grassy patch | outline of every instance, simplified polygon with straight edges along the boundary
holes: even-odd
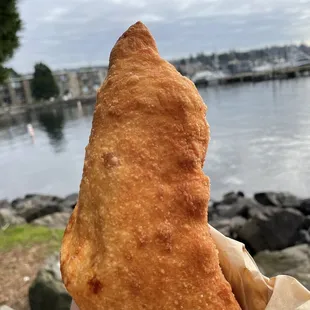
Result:
[[[26,247],[42,243],[50,245],[50,250],[57,250],[60,246],[64,230],[58,229],[53,229],[41,226],[25,225],[20,225],[18,226],[12,226],[4,231],[0,231],[0,251],[4,251],[9,250],[16,246],[22,246]]]

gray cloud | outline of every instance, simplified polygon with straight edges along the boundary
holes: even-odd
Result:
[[[310,0],[304,0],[158,0],[43,0],[21,0],[19,7],[25,28],[21,35],[23,40],[21,46],[10,63],[18,72],[31,72],[35,62],[42,61],[50,65],[53,69],[86,65],[107,64],[110,50],[117,39],[128,26],[138,20],[143,21],[150,29],[155,37],[161,54],[167,58],[173,58],[203,51],[210,52],[231,49],[247,48],[294,41],[309,40],[308,31],[310,24]]]

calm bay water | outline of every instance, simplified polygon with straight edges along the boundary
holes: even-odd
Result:
[[[218,197],[225,192],[232,190],[243,190],[247,194],[264,190],[279,190],[288,191],[301,196],[310,196],[310,130],[310,78],[268,82],[254,84],[247,84],[201,89],[200,93],[209,107],[207,117],[211,127],[211,140],[204,170],[211,177],[211,197]],[[90,131],[93,111],[93,106],[83,106],[83,111],[63,106],[30,114],[17,121],[12,121],[10,125],[0,126],[0,198],[12,199],[27,193],[43,193],[63,196],[78,191],[83,167],[84,151]],[[35,131],[34,144],[27,131],[27,125],[30,121]]]

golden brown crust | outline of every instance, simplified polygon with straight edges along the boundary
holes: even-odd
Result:
[[[188,310],[209,309],[214,310],[227,309],[231,310],[240,309],[220,269],[217,252],[207,227],[207,206],[209,198],[209,180],[203,173],[202,169],[209,138],[209,128],[205,118],[206,107],[192,82],[178,73],[173,66],[160,58],[154,40],[146,27],[140,21],[127,30],[117,42],[111,53],[108,76],[98,93],[90,140],[86,150],[85,162],[78,203],[72,215],[64,236],[61,255],[61,268],[64,282],[69,292],[82,310],[100,310],[181,309]]]

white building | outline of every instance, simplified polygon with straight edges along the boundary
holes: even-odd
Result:
[[[64,100],[89,96],[95,96],[97,90],[103,82],[107,74],[107,67],[102,66],[98,67],[94,67],[65,70],[59,70],[52,72],[60,92],[60,98]],[[0,85],[0,105],[8,106],[13,105],[31,104],[33,100],[31,93],[31,81],[34,75],[30,74],[19,77],[15,77],[11,76],[4,85]]]

